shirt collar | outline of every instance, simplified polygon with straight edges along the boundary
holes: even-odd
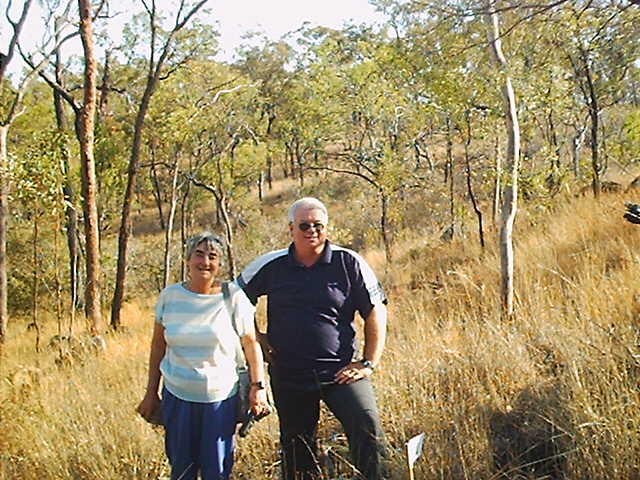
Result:
[[[322,253],[316,264],[330,264],[332,259],[332,248],[329,240],[326,239],[324,248]],[[302,266],[302,264],[296,260],[295,255],[295,246],[293,242],[289,245],[288,254],[288,261],[289,265],[294,266]]]

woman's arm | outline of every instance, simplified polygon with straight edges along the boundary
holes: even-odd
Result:
[[[254,414],[258,415],[268,408],[262,351],[256,339],[255,333],[252,331],[241,337],[241,343],[249,369],[252,385],[249,397],[250,407]]]
[[[164,356],[166,348],[166,343],[164,335],[164,327],[160,324],[156,322],[154,326],[149,358],[148,382],[145,394],[142,400],[136,409],[145,419],[149,419],[159,403],[160,399],[158,391],[161,377],[160,364]]]

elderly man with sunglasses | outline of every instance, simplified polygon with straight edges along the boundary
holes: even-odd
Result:
[[[267,333],[260,339],[268,359],[272,390],[279,417],[284,480],[310,480],[320,478],[316,437],[321,399],[340,421],[347,435],[353,462],[360,479],[377,480],[385,478],[383,471],[383,433],[370,377],[380,360],[385,343],[387,310],[385,294],[373,271],[361,256],[352,251],[330,243],[327,239],[328,212],[323,203],[314,198],[306,197],[294,202],[289,209],[289,228],[293,242],[287,249],[270,252],[254,260],[238,277],[238,282],[253,303],[261,296],[267,296]],[[364,346],[361,354],[357,351],[354,320],[356,310],[364,320]]]

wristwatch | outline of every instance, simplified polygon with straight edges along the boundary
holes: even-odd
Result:
[[[251,387],[255,387],[260,390],[261,389],[265,389],[265,386],[263,382],[261,381],[256,381],[258,382],[253,382],[251,383]]]
[[[375,370],[374,363],[367,359],[363,359],[360,361],[365,368],[368,368],[372,370],[372,371]]]

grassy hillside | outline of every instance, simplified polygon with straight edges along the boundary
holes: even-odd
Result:
[[[413,212],[416,228],[398,236],[394,263],[385,266],[383,254],[373,249],[363,252],[382,277],[390,298],[390,322],[387,350],[374,378],[389,444],[393,479],[406,479],[405,441],[423,431],[427,436],[424,455],[416,465],[416,479],[640,479],[640,317],[640,228],[621,219],[625,196],[609,195],[597,201],[587,197],[567,200],[555,210],[520,210],[516,225],[516,318],[502,319],[498,310],[499,264],[494,232],[488,232],[488,248],[482,253],[473,234],[449,243],[441,242],[431,217]],[[160,433],[136,417],[134,410],[144,391],[154,294],[131,299],[122,317],[127,331],[108,335],[106,352],[98,355],[80,347],[60,361],[65,344],[45,348],[38,356],[34,351],[34,333],[17,325],[12,329],[0,370],[0,479],[129,479],[158,478],[168,474]],[[239,442],[236,477],[257,480],[278,478],[277,423],[272,415]],[[364,199],[353,204],[335,204],[330,212],[336,219],[335,238],[354,246],[365,244],[371,222]],[[334,420],[324,414],[321,429],[324,467],[336,478],[351,471],[346,459],[346,442]],[[264,245],[278,245],[287,236],[282,211],[294,195],[286,189],[269,199],[266,211],[255,222],[254,232],[270,232]],[[247,245],[239,251],[242,263],[264,247],[242,233]],[[57,333],[52,313],[41,334],[44,345]],[[161,237],[150,233],[137,241],[149,244]],[[137,284],[144,284],[138,271]]]

